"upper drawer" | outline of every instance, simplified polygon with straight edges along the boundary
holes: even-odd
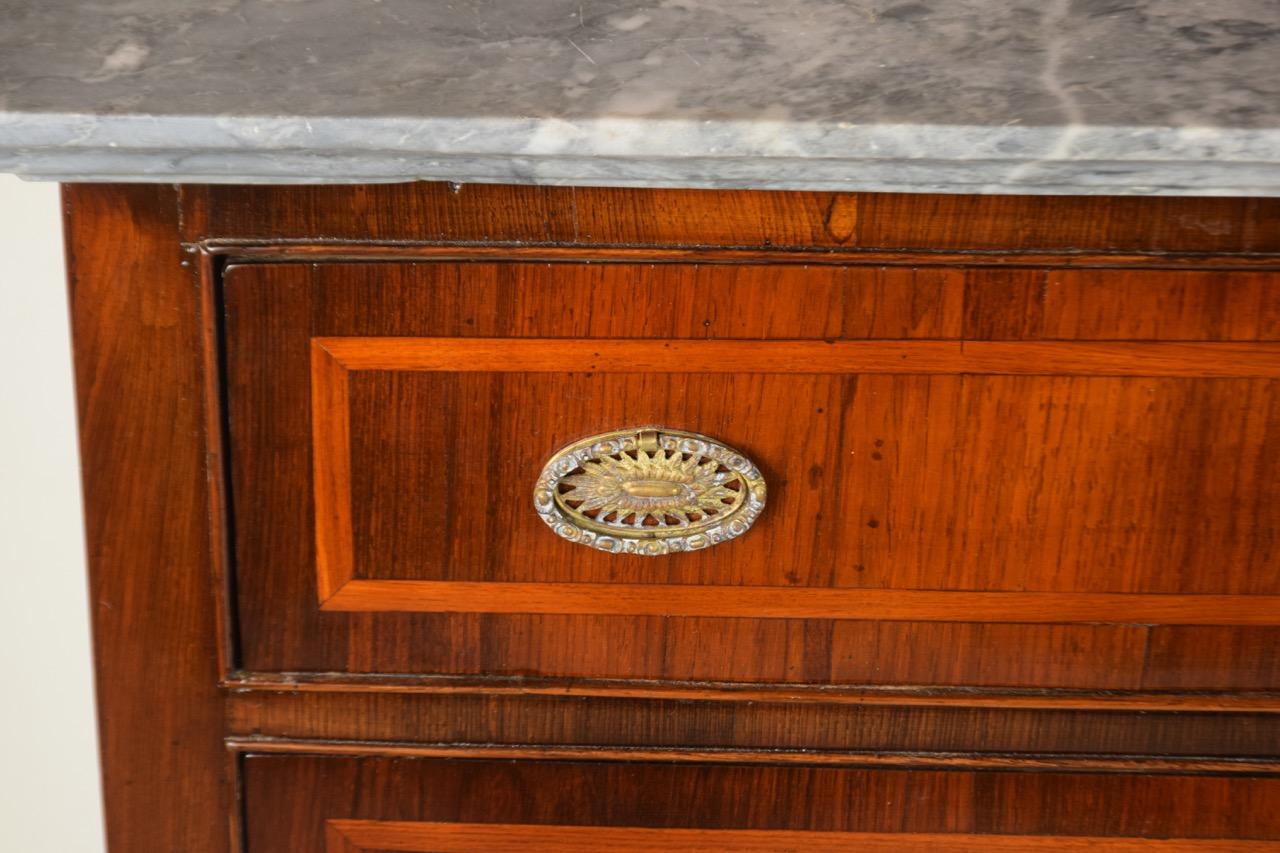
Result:
[[[525,675],[686,680],[1159,689],[1265,688],[1278,684],[1273,658],[1255,653],[1280,637],[1280,349],[1280,319],[1275,274],[1032,269],[442,262],[414,264],[236,266],[226,272],[224,291],[232,530],[243,662],[248,669]],[[749,532],[711,548],[650,558],[582,547],[552,533],[534,509],[534,485],[554,452],[582,437],[649,425],[704,434],[748,456],[767,485],[767,505]]]

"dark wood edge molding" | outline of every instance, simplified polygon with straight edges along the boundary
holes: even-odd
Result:
[[[224,753],[228,786],[229,811],[227,817],[227,826],[229,837],[229,853],[244,853],[247,847],[245,820],[245,808],[243,790],[243,762],[245,752],[233,749],[225,749]]]
[[[970,705],[924,706],[837,704],[767,700],[728,703],[692,698],[526,695],[279,691],[232,691],[227,695],[225,736],[293,741],[363,741],[400,746],[477,745],[514,747],[532,744],[567,748],[891,753],[914,752],[985,755],[1161,756],[1170,760],[1278,760],[1274,745],[1280,735],[1280,715],[1262,713],[1224,714],[1218,711],[1150,708],[1133,709],[986,707]]]
[[[290,241],[233,241],[212,239],[187,242],[188,249],[220,257],[228,264],[255,263],[343,263],[486,261],[557,263],[687,263],[737,265],[760,263],[794,265],[933,266],[997,267],[1128,268],[1218,270],[1240,269],[1262,271],[1280,269],[1280,255],[1265,253],[1135,253],[965,250],[932,252],[916,249],[897,251],[879,249],[777,248],[725,247],[586,244],[567,246],[562,244],[377,241],[304,240]]]
[[[916,768],[974,770],[1019,770],[1191,775],[1195,774],[1267,776],[1280,775],[1280,759],[1171,758],[1159,756],[1085,756],[1054,754],[1006,754],[852,751],[779,749],[775,750],[575,747],[571,746],[527,744],[513,745],[475,744],[412,744],[251,736],[226,738],[225,744],[232,754],[291,754],[499,760],[528,760],[767,764],[877,768]]]
[[[925,707],[947,706],[981,708],[1138,711],[1200,711],[1254,713],[1280,713],[1280,692],[1105,692],[1064,689],[1042,690],[1011,690],[929,686],[819,685],[776,683],[714,683],[696,682],[487,677],[365,675],[352,673],[284,673],[240,671],[223,680],[222,687],[239,692],[352,693],[577,697],[772,702]]]
[[[217,620],[218,660],[223,677],[237,666],[239,657],[234,592],[235,577],[232,556],[232,523],[228,487],[227,424],[225,416],[225,356],[222,345],[221,267],[222,259],[205,251],[183,247],[192,255],[200,298],[201,358],[206,447],[206,479],[209,492],[209,530],[214,603]]]

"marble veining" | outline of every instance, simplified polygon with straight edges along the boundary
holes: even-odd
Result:
[[[0,5],[0,170],[53,179],[264,182],[335,182],[427,179],[555,184],[984,192],[1280,195],[1280,4],[1273,0],[695,0],[210,0],[199,5],[160,0],[17,0]]]

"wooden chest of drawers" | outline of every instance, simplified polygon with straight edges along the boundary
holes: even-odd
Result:
[[[1110,849],[1260,849],[1280,840],[1280,203],[1224,199],[1094,199],[601,190],[420,185],[328,188],[69,186],[66,196],[110,839],[114,849],[203,851],[558,850],[1022,849],[1085,844]]]

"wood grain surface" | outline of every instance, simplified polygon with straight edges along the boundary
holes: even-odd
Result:
[[[1280,338],[1280,301],[1277,297],[1275,273],[1188,271],[1126,270],[1057,270],[1044,271],[1040,303],[1031,311],[1042,323],[1038,336],[1045,339],[1103,340],[1107,339],[1232,341],[1273,340]]]
[[[208,522],[199,297],[187,256],[179,247],[177,195],[171,187],[119,187],[76,185],[63,190],[79,417],[107,840],[110,851],[220,853],[229,849],[230,788],[221,738],[222,716]]]
[[[1274,199],[1005,196],[666,190],[466,185],[456,192],[444,183],[413,183],[392,185],[287,187],[223,186],[185,188],[188,239],[217,238],[230,241],[281,240],[433,241],[567,245],[666,245],[767,248],[775,251],[868,248],[900,250],[1000,252],[1038,250],[1089,252],[1280,252],[1280,204]]]
[[[68,186],[65,198],[108,835],[112,851],[197,853],[481,849],[792,849],[810,846],[906,849],[1252,850],[1280,843],[1280,618],[1280,401],[1280,199],[986,197],[420,185],[331,187]],[[771,505],[747,537],[681,561],[608,558],[549,535],[527,505],[532,473],[560,443],[634,421],[711,431],[765,468]]]
[[[815,760],[851,752],[898,753],[941,753],[989,760],[1003,756],[1102,756],[1201,760],[1209,756],[1275,761],[1280,714],[1239,708],[1229,715],[1183,707],[1161,711],[1158,706],[1090,705],[1085,697],[1030,696],[1022,708],[1006,697],[973,696],[968,703],[956,695],[944,704],[914,704],[910,696],[882,697],[880,702],[829,701],[813,694],[802,700],[776,690],[708,698],[689,690],[685,695],[665,695],[638,684],[627,696],[617,691],[524,693],[518,689],[453,691],[441,688],[412,692],[343,685],[340,690],[302,691],[279,685],[255,690],[238,689],[228,696],[227,729],[233,736],[345,743],[348,751],[357,749],[355,742],[428,746],[479,744],[525,747],[535,753],[541,747],[674,750],[810,752]]]
[[[1280,794],[1280,776],[1151,775],[990,771],[865,769],[746,765],[671,765],[630,762],[550,762],[283,756],[249,756],[245,760],[245,794],[249,851],[324,850],[326,822],[362,821],[537,826],[552,838],[567,825],[619,831],[641,829],[747,830],[820,834],[834,832],[943,834],[1191,839],[1280,840],[1280,820],[1272,806]],[[1195,803],[1197,808],[1169,808],[1171,803]],[[450,830],[440,829],[441,842],[449,844]]]

